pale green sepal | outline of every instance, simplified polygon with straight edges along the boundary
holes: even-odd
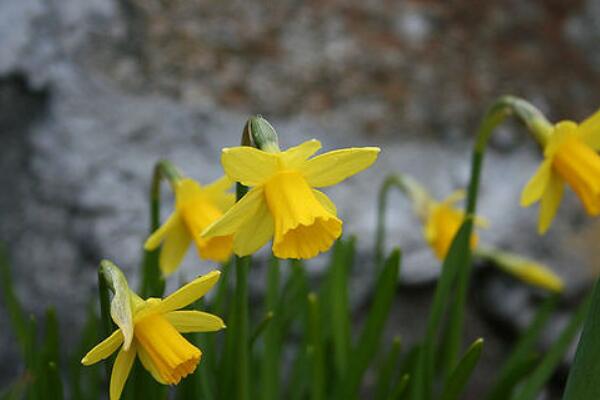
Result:
[[[114,264],[110,261],[102,259],[100,268],[101,274],[114,295],[111,302],[110,311],[111,316],[116,325],[121,329],[124,339],[123,344],[123,348],[126,352],[129,348],[133,339],[134,328],[133,313],[132,307],[134,300],[126,279],[121,270]]]

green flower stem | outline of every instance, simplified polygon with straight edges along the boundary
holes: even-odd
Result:
[[[471,177],[468,191],[466,211],[466,218],[476,214],[476,205],[485,150],[490,137],[495,128],[508,117],[515,115],[528,129],[541,146],[545,145],[552,130],[552,126],[539,110],[524,100],[511,96],[502,96],[487,111],[478,130],[475,146],[472,157],[471,170]],[[464,257],[464,262],[458,272],[457,290],[455,300],[452,305],[448,331],[446,370],[453,368],[461,349],[465,309],[471,269],[471,253],[468,249]],[[470,237],[473,225],[469,223],[467,235]]]
[[[174,165],[169,160],[161,160],[155,164],[150,191],[150,228],[149,233],[151,234],[159,228],[160,224],[160,194],[161,196],[160,183],[163,178],[169,182],[172,188],[182,177],[180,173]],[[144,297],[161,297],[164,292],[165,283],[159,267],[159,260],[160,248],[151,251],[145,250],[144,253],[142,278],[140,294]]]
[[[381,187],[378,196],[378,203],[377,220],[375,244],[375,265],[380,269],[383,262],[384,256],[384,250],[386,231],[385,221],[388,205],[388,197],[391,189],[396,188],[409,197],[420,218],[424,218],[426,208],[430,201],[429,196],[425,189],[413,179],[407,176],[400,174],[395,174],[387,177]]]

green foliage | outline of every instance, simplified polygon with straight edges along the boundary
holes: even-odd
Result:
[[[568,378],[564,395],[563,400],[595,399],[600,397],[600,386],[597,379],[600,369],[600,280],[598,280],[595,285],[591,298],[589,310],[585,320],[585,324],[576,353],[575,359]]]

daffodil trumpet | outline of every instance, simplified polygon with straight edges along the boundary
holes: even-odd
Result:
[[[223,149],[221,161],[226,174],[230,179],[251,189],[218,220],[205,229],[202,236],[208,238],[233,234],[233,251],[237,256],[251,255],[272,239],[272,250],[276,257],[287,259],[309,259],[329,249],[342,232],[342,220],[338,218],[336,208],[332,201],[317,188],[334,185],[371,166],[377,158],[380,149],[376,147],[354,148],[333,151],[309,158],[321,148],[321,143],[313,139],[281,152],[277,145],[264,145],[261,149],[244,146]],[[251,120],[250,129],[254,126]]]
[[[525,283],[553,292],[559,293],[564,290],[564,281],[547,266],[542,263],[514,253],[489,247],[479,246],[474,250],[474,257],[489,261],[499,268],[503,271]]]
[[[228,191],[234,183],[225,176],[207,185],[203,185],[191,179],[178,176],[170,181],[175,197],[175,210],[160,227],[156,227],[143,245],[147,251],[152,251],[161,246],[159,258],[159,266],[163,276],[167,276],[173,273],[180,265],[191,243],[194,242],[199,258],[217,262],[226,262],[232,254],[233,236],[225,235],[208,238],[201,237],[201,232],[209,225],[223,215],[234,204],[234,195]]]
[[[202,356],[201,350],[184,338],[181,333],[218,331],[226,327],[220,317],[211,314],[194,310],[180,310],[200,298],[212,288],[220,277],[220,271],[213,271],[194,280],[163,299],[151,298],[144,300],[130,290],[122,273],[114,264],[104,260],[101,269],[115,295],[111,303],[111,316],[118,328],[107,338],[88,352],[81,361],[83,365],[91,365],[105,359],[118,350],[111,374],[109,392],[111,400],[119,399],[136,357],[140,359],[143,366],[159,384],[176,385],[183,378],[194,372]]]
[[[521,206],[526,207],[538,201],[541,201],[538,228],[539,233],[543,234],[548,230],[561,202],[565,183],[572,189],[579,198],[587,214],[591,216],[600,216],[600,156],[598,152],[600,148],[600,110],[579,124],[572,121],[561,121],[551,127],[546,142],[542,145],[545,159],[526,185],[521,196]]]

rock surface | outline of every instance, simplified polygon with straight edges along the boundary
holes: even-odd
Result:
[[[79,313],[95,290],[95,270],[101,258],[113,259],[134,279],[147,226],[147,195],[152,166],[160,158],[170,158],[188,174],[204,182],[219,177],[219,148],[237,144],[246,117],[259,111],[273,122],[285,147],[313,137],[321,139],[325,149],[376,144],[384,149],[377,166],[329,191],[345,221],[345,232],[356,235],[362,260],[372,256],[376,191],[386,175],[397,170],[413,175],[440,198],[467,184],[473,132],[487,104],[506,91],[532,100],[553,118],[584,118],[600,105],[600,61],[595,47],[600,36],[600,8],[594,0],[570,2],[568,7],[555,2],[487,2],[484,8],[474,1],[462,0],[452,6],[418,1],[391,3],[382,0],[316,3],[283,2],[259,7],[238,0],[222,6],[211,2],[6,0],[0,6],[0,186],[0,237],[10,249],[17,290],[30,311],[39,315],[48,304],[55,304],[68,337],[75,337],[82,318]],[[567,295],[573,297],[589,286],[596,269],[598,223],[586,219],[575,197],[569,194],[551,231],[542,239],[535,234],[536,210],[517,208],[520,190],[539,163],[539,153],[521,128],[509,124],[497,132],[487,157],[481,190],[480,213],[491,221],[492,229],[481,233],[482,241],[533,256],[551,265],[567,282]],[[406,285],[420,287],[436,278],[440,266],[423,243],[420,227],[406,200],[394,193],[389,204],[387,247],[401,246],[405,254],[401,279]],[[532,306],[531,290],[513,282],[507,287],[490,285],[489,293],[503,289],[501,297],[485,303],[489,312],[514,316],[503,323],[522,329],[529,314],[513,312],[528,306],[502,301],[506,298],[522,298]],[[5,313],[0,311],[0,356],[4,360],[16,359]],[[10,362],[0,365],[0,387],[18,372]],[[198,273],[198,261],[190,255],[183,270],[187,276]],[[425,296],[402,295],[404,304],[426,304]],[[355,268],[359,280],[371,276],[367,262]],[[474,326],[486,325],[473,309]],[[501,347],[506,337],[492,337],[491,343]]]

